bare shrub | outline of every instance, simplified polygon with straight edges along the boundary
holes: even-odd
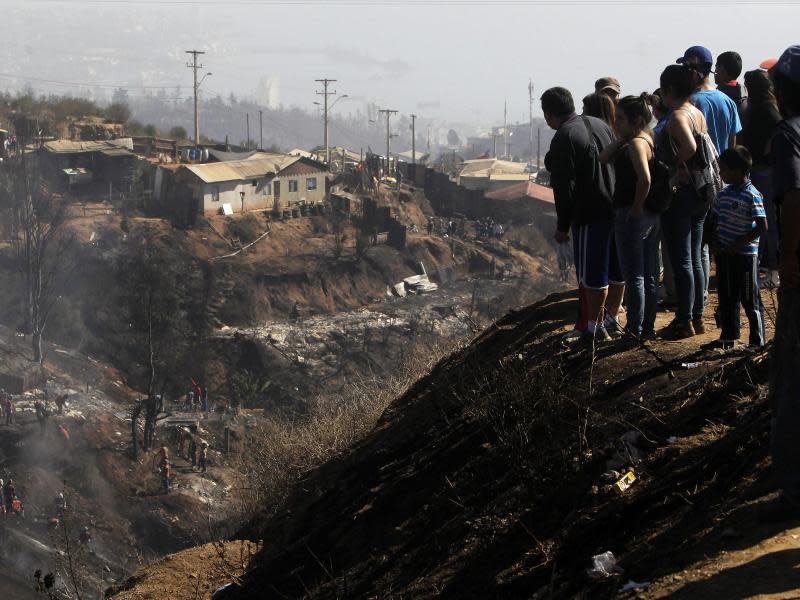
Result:
[[[459,393],[466,405],[468,414],[486,424],[493,433],[499,446],[507,456],[510,464],[526,479],[534,478],[552,481],[559,478],[559,473],[565,476],[570,472],[585,443],[585,427],[581,426],[583,412],[578,404],[566,398],[563,389],[563,374],[551,362],[529,370],[523,359],[506,360],[501,368],[485,374],[471,385],[466,385]]]
[[[350,381],[342,394],[335,397],[318,397],[311,402],[308,416],[294,420],[275,418],[269,419],[256,429],[251,431],[245,444],[247,451],[242,455],[239,467],[250,487],[238,496],[242,499],[247,498],[248,507],[242,506],[243,514],[251,514],[266,507],[275,507],[287,496],[293,483],[308,471],[341,454],[367,435],[392,401],[400,396],[415,382],[432,368],[440,358],[454,350],[452,345],[443,344],[427,348],[428,352],[419,352],[387,377],[364,378]]]

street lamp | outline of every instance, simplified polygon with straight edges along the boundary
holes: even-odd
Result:
[[[341,100],[349,97],[349,95],[345,94],[340,96],[332,103],[330,105],[325,107],[324,121],[325,131],[325,140],[326,144],[325,153],[327,163],[330,165],[330,149],[328,139],[329,141],[329,113],[332,108]],[[315,104],[319,104],[316,101]]]

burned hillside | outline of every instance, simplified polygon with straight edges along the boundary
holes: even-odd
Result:
[[[766,465],[769,419],[764,390],[767,378],[766,353],[742,351],[717,352],[700,349],[701,341],[654,344],[651,350],[605,347],[593,352],[564,349],[558,336],[576,308],[570,296],[560,295],[507,315],[466,348],[443,360],[390,406],[364,442],[306,476],[281,508],[254,520],[241,534],[266,542],[239,586],[233,585],[225,598],[449,597],[453,598],[614,597],[627,581],[646,581],[653,598],[670,591],[680,598],[698,589],[733,589],[744,581],[721,573],[705,581],[710,571],[692,566],[705,556],[734,551],[779,532],[757,524],[748,506],[769,491]],[[608,551],[618,560],[619,571],[594,580],[587,575],[593,557]],[[614,488],[615,480],[631,470],[636,480],[622,492]],[[777,587],[795,590],[789,571]],[[760,583],[750,580],[747,589],[757,593]]]

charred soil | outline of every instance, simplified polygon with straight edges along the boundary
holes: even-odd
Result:
[[[242,534],[265,541],[234,598],[594,598],[615,597],[627,580],[654,582],[649,591],[625,592],[628,596],[657,597],[733,597],[736,584],[747,580],[747,594],[798,594],[794,537],[783,537],[785,527],[758,526],[751,505],[770,492],[768,449],[769,410],[766,402],[767,351],[710,351],[701,348],[716,332],[681,342],[658,341],[650,346],[666,363],[639,347],[566,348],[560,339],[576,309],[573,295],[558,295],[502,318],[465,349],[445,359],[390,406],[369,436],[345,455],[308,474],[280,509],[253,520]],[[624,573],[597,580],[586,576],[593,555],[613,551]],[[606,473],[632,469],[637,479],[625,493],[616,491]],[[769,564],[782,569],[753,578],[757,564]],[[751,550],[761,540],[763,553]]]

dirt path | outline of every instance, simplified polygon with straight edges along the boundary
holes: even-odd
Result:
[[[657,580],[643,597],[654,600],[669,599],[729,598],[768,599],[795,599],[800,597],[800,527],[783,530],[776,534],[756,526],[738,539],[734,529],[727,538],[719,543],[722,548],[734,544],[742,548],[730,551],[721,548],[707,559],[700,560],[683,570]]]

